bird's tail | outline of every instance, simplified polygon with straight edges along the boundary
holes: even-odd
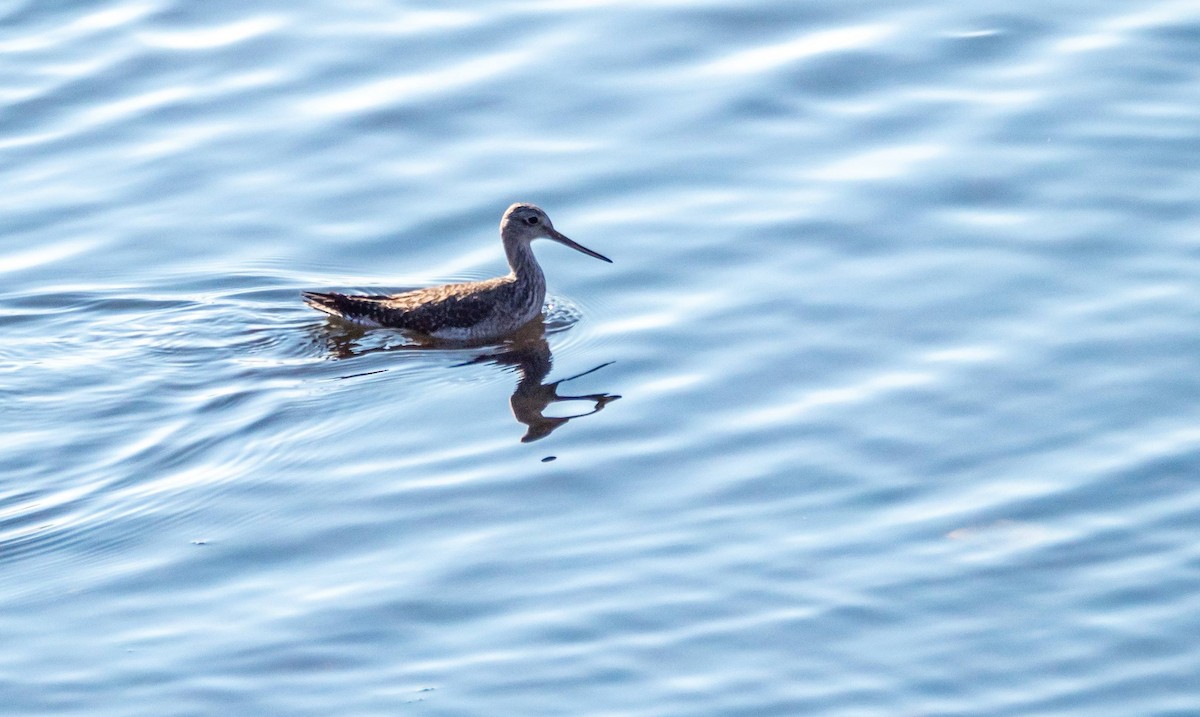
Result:
[[[338,294],[304,291],[302,294],[303,301],[313,308],[335,317],[341,317],[344,315],[342,310],[338,306]]]

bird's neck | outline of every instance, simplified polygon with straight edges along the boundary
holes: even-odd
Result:
[[[544,294],[545,286],[545,280],[543,272],[534,255],[529,242],[523,241],[505,242],[505,249],[509,265],[518,283],[535,287],[540,293]]]

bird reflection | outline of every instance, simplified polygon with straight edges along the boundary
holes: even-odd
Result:
[[[594,414],[603,409],[607,404],[621,396],[602,393],[577,395],[559,395],[558,388],[561,384],[597,371],[611,363],[601,364],[585,372],[549,383],[542,383],[552,369],[552,356],[548,344],[543,335],[521,343],[499,353],[478,357],[469,363],[491,363],[516,366],[521,377],[510,399],[510,407],[515,418],[528,428],[521,441],[526,443],[541,439],[571,420]],[[591,402],[592,406],[590,410],[566,416],[545,416],[544,412],[550,405],[560,402]]]
[[[515,418],[528,429],[520,441],[527,443],[542,439],[572,420],[595,414],[622,396],[604,393],[562,395],[558,393],[560,385],[600,370],[613,362],[602,363],[584,372],[548,383],[544,383],[552,368],[552,356],[543,319],[539,316],[497,345],[488,348],[487,352],[455,365],[491,364],[516,367],[520,377],[510,399],[510,408]],[[389,351],[446,350],[446,343],[414,343],[411,339],[395,345],[362,346],[362,341],[368,331],[356,326],[330,321],[317,336],[333,358],[342,359]],[[554,404],[568,402],[591,404],[587,410],[563,416],[546,416],[545,411]],[[347,378],[381,372],[386,369],[342,376]]]

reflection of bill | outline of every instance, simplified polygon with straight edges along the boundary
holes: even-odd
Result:
[[[490,352],[458,365],[489,363],[517,368],[520,378],[510,399],[510,407],[515,418],[528,428],[521,442],[532,442],[545,437],[571,420],[596,413],[621,396],[602,393],[575,395],[560,395],[557,390],[561,384],[592,373],[612,363],[608,362],[576,375],[549,383],[543,383],[552,368],[552,354],[545,335],[545,324],[540,315],[510,336]],[[343,359],[383,351],[411,352],[416,351],[437,351],[446,347],[405,343],[398,346],[362,347],[357,344],[366,332],[362,328],[346,326],[337,331],[324,330],[322,337],[327,349],[334,357]],[[554,403],[581,402],[593,404],[587,411],[566,416],[545,416],[545,411]]]

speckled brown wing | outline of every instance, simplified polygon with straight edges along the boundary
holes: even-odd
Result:
[[[447,329],[466,328],[482,323],[494,311],[509,282],[497,281],[470,285],[447,285],[392,295],[347,295],[338,293],[304,292],[303,298],[310,306],[331,315],[357,322],[406,329],[428,334]]]
[[[449,329],[467,328],[483,323],[496,308],[496,301],[486,294],[475,293],[467,294],[444,293],[436,297],[424,297],[423,301],[413,302],[406,297],[385,299],[381,303],[381,323],[428,334]]]

